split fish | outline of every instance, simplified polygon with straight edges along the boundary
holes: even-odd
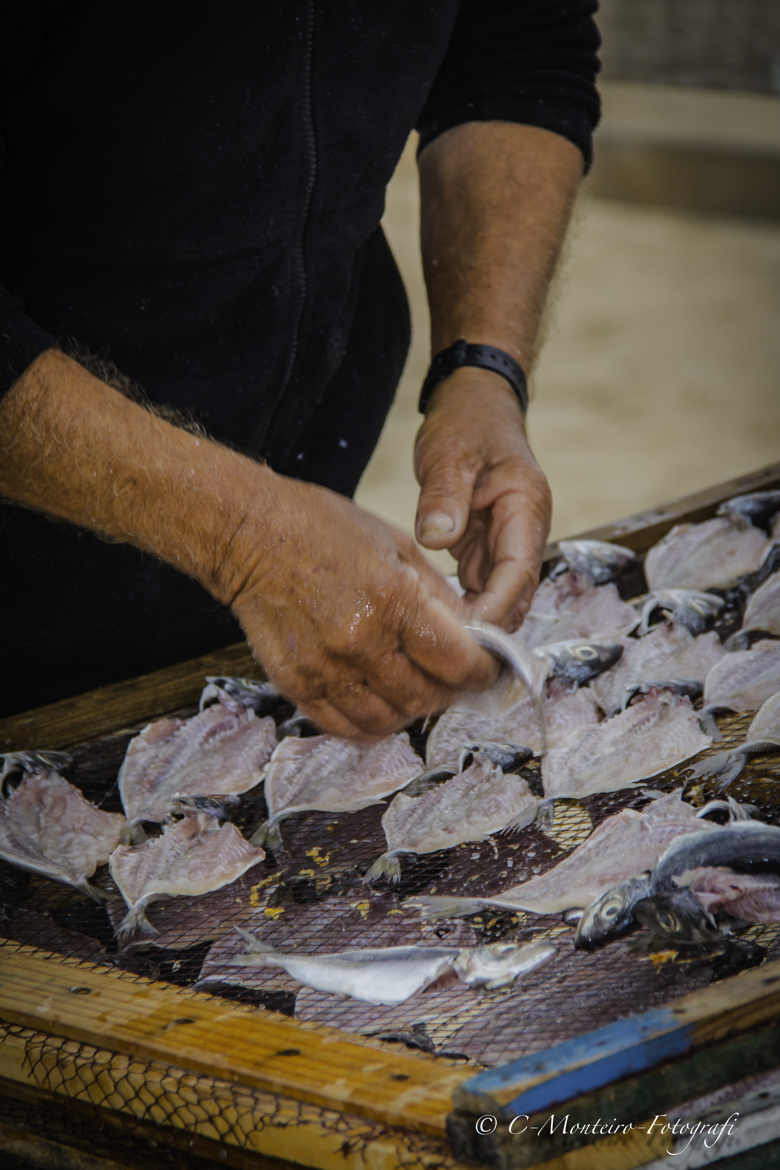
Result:
[[[622,600],[614,584],[595,586],[589,579],[574,572],[568,572],[558,577],[547,577],[537,588],[521,628],[512,637],[529,649],[551,643],[568,641],[572,639],[609,640],[613,641],[635,628],[639,619],[634,607]]]
[[[561,540],[558,544],[559,552],[570,569],[589,578],[595,585],[601,585],[612,581],[628,568],[634,566],[639,562],[636,553],[632,550],[611,542],[583,539]]]
[[[603,709],[610,715],[623,707],[627,691],[630,687],[647,682],[672,679],[698,680],[703,683],[708,673],[727,653],[714,630],[695,637],[682,627],[665,623],[654,628],[643,638],[623,638],[623,656],[613,667],[593,680],[591,688]]]
[[[714,664],[704,679],[703,703],[707,714],[720,708],[740,712],[755,710],[780,689],[780,641],[765,639],[755,643],[749,650],[736,650],[724,654],[720,661]]]
[[[297,981],[321,991],[343,994],[370,1003],[389,1005],[401,1003],[452,970],[468,985],[484,985],[490,988],[504,986],[521,973],[530,970],[552,956],[556,948],[549,945],[490,944],[474,948],[415,946],[356,949],[332,953],[306,954],[279,951],[265,946],[249,932],[240,930],[248,945],[245,953],[234,958],[235,964],[280,966]]]
[[[234,696],[235,691],[212,680],[203,693],[215,692],[218,701],[203,708],[190,719],[164,718],[149,724],[131,740],[118,775],[118,784],[123,806],[131,824],[147,821],[163,822],[169,818],[180,797],[236,795],[247,791],[260,782],[263,768],[276,745],[275,723],[271,717],[258,717],[252,707]]]
[[[649,594],[642,605],[641,614],[641,621],[638,632],[641,637],[648,632],[650,618],[657,609],[669,614],[675,623],[684,626],[691,635],[701,634],[711,625],[725,604],[724,599],[718,595],[691,589],[663,589]]]
[[[618,714],[591,728],[586,728],[560,746],[549,751],[542,760],[542,780],[546,798],[580,797],[594,793],[615,791],[656,775],[692,756],[711,744],[711,738],[703,733],[689,699],[666,691],[649,693]]]
[[[276,747],[265,771],[265,793],[269,816],[250,838],[254,844],[270,844],[277,849],[282,845],[278,825],[282,819],[303,811],[348,812],[365,808],[403,787],[420,774],[422,761],[412,747],[405,731],[368,743],[358,743],[330,735],[320,735],[301,738],[287,737]]]
[[[651,869],[667,846],[677,837],[698,828],[705,832],[719,826],[700,819],[695,808],[681,798],[682,789],[656,799],[640,812],[627,808],[608,817],[592,831],[588,838],[548,871],[494,895],[475,899],[444,896],[415,896],[409,903],[420,908],[425,915],[435,917],[475,913],[485,906],[544,914],[562,913],[588,905],[607,889],[641,869]]]
[[[87,881],[99,865],[106,862],[126,829],[126,820],[121,814],[104,812],[87,801],[79,790],[46,764],[36,753],[24,753],[23,779],[6,797],[0,797],[0,858],[31,871],[75,887],[99,899],[102,893]],[[14,767],[21,766],[18,753],[12,762]]]
[[[738,873],[780,873],[780,828],[749,820],[741,820],[706,831],[684,834],[670,844],[661,855],[652,871],[630,877],[604,892],[586,910],[578,926],[574,945],[586,948],[597,946],[627,931],[635,924],[637,905],[657,898],[668,899],[680,889],[678,882],[685,875],[702,867],[729,868]],[[690,933],[690,913],[697,914],[696,907],[684,896],[678,907],[682,914],[680,934]],[[705,908],[701,907],[700,919],[704,920]],[[714,922],[701,926],[714,928]]]
[[[145,934],[156,934],[155,929],[146,916],[146,908],[153,900],[166,896],[193,896],[212,892],[234,881],[250,868],[265,858],[264,850],[251,846],[232,823],[217,827],[212,817],[192,813],[164,828],[163,834],[138,846],[118,846],[109,857],[110,872],[129,909],[117,932],[119,938],[124,941],[137,930]]]
[[[531,792],[525,779],[513,774],[506,774],[498,767],[478,756],[468,768],[421,796],[413,799],[402,792],[395,796],[381,819],[388,847],[363,877],[365,882],[372,882],[382,876],[396,882],[400,879],[399,853],[430,853],[470,841],[479,841],[500,830],[521,828],[534,821],[539,801]]]
[[[735,748],[706,758],[689,771],[690,782],[704,778],[717,778],[719,788],[724,789],[738,777],[748,759],[755,755],[780,753],[780,690],[764,702],[749,726],[744,743]]]
[[[727,650],[747,648],[750,634],[758,632],[780,636],[780,573],[775,572],[750,595],[743,616],[741,629],[728,640],[726,646]]]
[[[645,559],[645,575],[651,591],[680,588],[704,590],[731,585],[741,577],[758,569],[769,546],[766,536],[758,529],[741,523],[729,516],[719,516],[705,522],[680,524],[674,527],[647,552]]]

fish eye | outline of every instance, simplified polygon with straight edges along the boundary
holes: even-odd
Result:
[[[574,650],[574,655],[579,659],[587,661],[598,658],[598,652],[592,646],[581,646]]]
[[[605,902],[601,910],[601,914],[603,918],[610,919],[616,917],[623,907],[623,902],[621,898],[614,897]]]
[[[662,929],[668,933],[672,934],[678,932],[680,928],[680,922],[676,915],[671,911],[659,910],[657,913],[657,920]]]

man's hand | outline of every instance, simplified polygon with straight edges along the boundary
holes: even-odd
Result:
[[[243,579],[231,604],[254,652],[275,684],[323,729],[344,736],[387,733],[451,703],[459,690],[487,685],[496,677],[496,663],[462,628],[465,607],[407,536],[329,490],[275,475],[272,492],[276,511],[270,524],[267,516],[249,514],[228,551],[233,573]]]
[[[430,549],[449,549],[458,561],[458,576],[467,593],[465,599],[472,615],[515,630],[525,615],[538,581],[551,515],[551,490],[528,445],[522,414],[513,391],[501,376],[478,368],[463,367],[437,386],[415,444],[415,471],[421,488],[416,528],[419,541]]]

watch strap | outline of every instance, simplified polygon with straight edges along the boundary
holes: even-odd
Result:
[[[480,344],[469,343],[464,339],[459,339],[452,345],[436,354],[432,360],[421,390],[419,402],[419,411],[424,414],[432,393],[436,385],[447,377],[455,370],[464,366],[475,366],[490,370],[501,375],[509,382],[517,397],[523,412],[528,410],[528,394],[525,374],[521,366],[506,352],[496,347]]]

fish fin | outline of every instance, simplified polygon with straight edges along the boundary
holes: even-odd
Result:
[[[274,853],[281,853],[285,849],[279,826],[279,819],[270,818],[259,825],[249,839],[250,844],[269,850]]]
[[[734,754],[732,751],[724,751],[708,757],[686,769],[689,784],[694,781],[718,776],[727,770]],[[738,772],[744,764],[740,763]]]
[[[638,633],[640,637],[648,633],[649,629],[650,618],[659,604],[655,596],[651,594],[644,603],[641,612],[641,619],[639,624]]]
[[[529,813],[522,813],[497,831],[497,835],[512,835],[520,832],[533,823],[537,819],[538,813],[538,807]]]
[[[730,753],[726,753],[729,758],[729,762],[728,766],[723,768],[716,778],[716,787],[719,792],[723,792],[741,773],[747,761],[747,757],[745,753],[739,749],[736,749]]]
[[[551,797],[546,797],[539,802],[534,820],[534,822],[543,832],[549,832],[553,825],[555,809],[555,798]]]
[[[370,884],[383,878],[393,885],[399,884],[401,876],[401,867],[396,852],[386,852],[380,855],[377,859],[363,876],[363,883]]]

